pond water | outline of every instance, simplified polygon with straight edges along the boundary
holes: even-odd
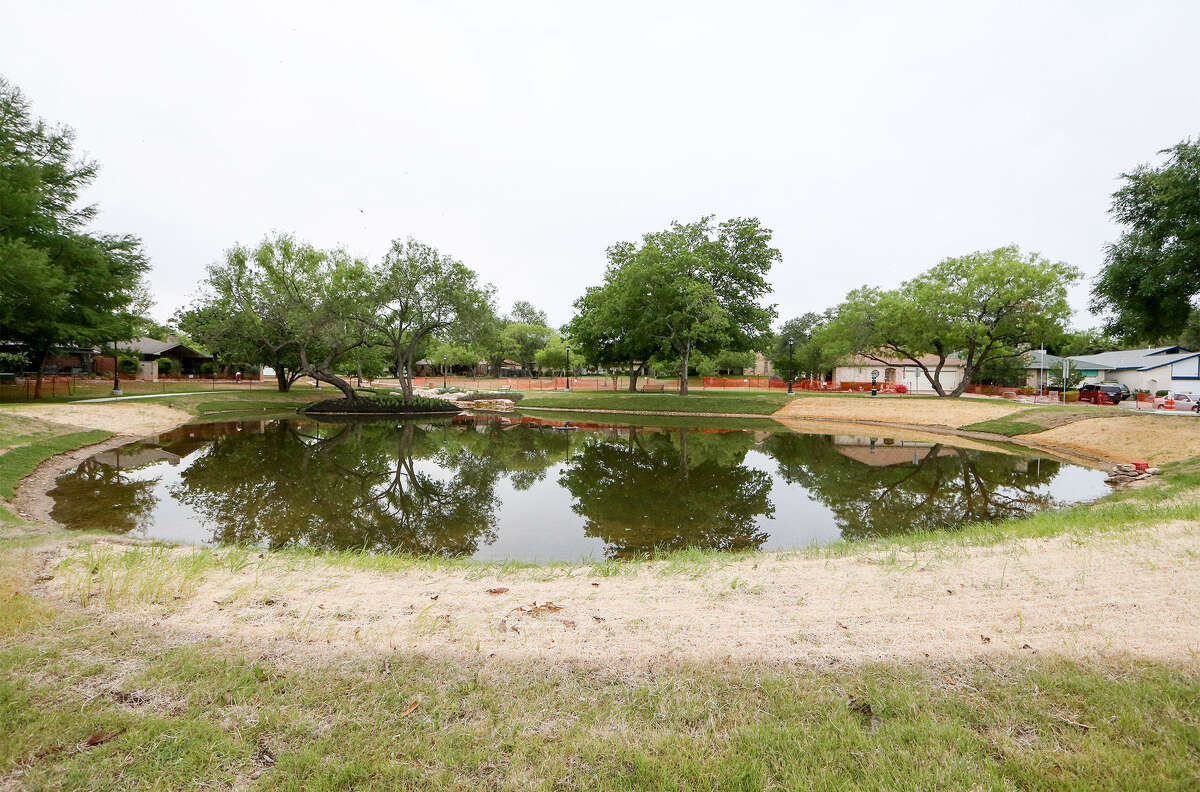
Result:
[[[1102,496],[1104,472],[1001,449],[950,446],[933,435],[910,439],[718,428],[715,424],[680,427],[583,424],[569,432],[537,419],[459,416],[436,419],[336,422],[297,418],[186,425],[167,433],[94,456],[57,479],[53,516],[65,525],[175,541],[278,547],[293,545],[538,561],[640,556],[662,548],[784,549],[831,541],[929,529],[949,529],[971,520],[996,520]]]

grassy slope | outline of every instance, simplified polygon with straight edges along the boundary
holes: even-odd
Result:
[[[19,481],[30,474],[37,466],[50,457],[108,439],[112,434],[101,430],[73,431],[66,427],[0,412],[0,490],[0,498],[11,499]]]
[[[541,394],[531,393],[522,400],[521,407],[551,407],[583,410],[596,409],[631,411],[686,412],[767,415],[775,412],[786,403],[789,397],[781,393],[713,391],[695,391],[686,397],[668,393],[658,394],[636,394],[600,391],[595,392],[559,393]]]
[[[1088,419],[1104,417],[1126,417],[1135,413],[1108,408],[1100,408],[1088,406],[1056,405],[1047,405],[1032,408],[998,418],[965,425],[958,427],[965,430],[996,433],[1011,436],[1040,432],[1053,427]]]

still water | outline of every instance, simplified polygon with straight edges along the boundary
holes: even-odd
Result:
[[[834,540],[954,527],[971,520],[997,520],[1104,495],[1104,473],[1050,459],[979,446],[955,447],[934,436],[915,439],[725,429],[700,423],[684,427],[585,424],[566,432],[536,418],[460,417],[435,419],[335,422],[298,418],[191,425],[94,456],[57,479],[53,516],[65,525],[175,541],[279,547],[292,545],[541,561],[645,555],[661,548],[786,549]]]

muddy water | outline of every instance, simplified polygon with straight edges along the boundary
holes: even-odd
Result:
[[[693,421],[686,427],[653,427],[622,424],[586,425],[567,432],[539,419],[459,418],[324,423],[300,418],[190,425],[92,457],[57,480],[53,516],[65,525],[175,541],[279,547],[292,545],[540,561],[632,556],[685,547],[783,549],[837,540],[929,529],[951,530],[969,521],[992,521],[1097,497],[1105,492],[1102,472],[1014,452],[957,448],[934,437],[923,443],[869,435],[855,436],[733,429]]]

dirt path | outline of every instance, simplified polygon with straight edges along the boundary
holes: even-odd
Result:
[[[1166,661],[1196,662],[1200,650],[1200,536],[1193,525],[1178,523],[1137,532],[1024,541],[966,550],[948,548],[899,557],[881,554],[820,560],[771,554],[671,575],[660,565],[648,564],[627,575],[600,578],[584,568],[570,574],[520,573],[481,578],[464,571],[377,573],[336,568],[317,561],[288,561],[271,555],[233,573],[228,565],[210,569],[181,600],[172,591],[158,604],[96,608],[97,616],[118,622],[134,618],[191,637],[221,636],[281,658],[332,658],[401,651],[462,658],[486,657],[547,662],[577,662],[615,672],[641,672],[663,663],[730,661],[828,665],[880,661],[918,662],[1039,653],[1076,659],[1129,656]],[[66,602],[74,601],[90,570],[78,563],[57,570],[44,591]]]

